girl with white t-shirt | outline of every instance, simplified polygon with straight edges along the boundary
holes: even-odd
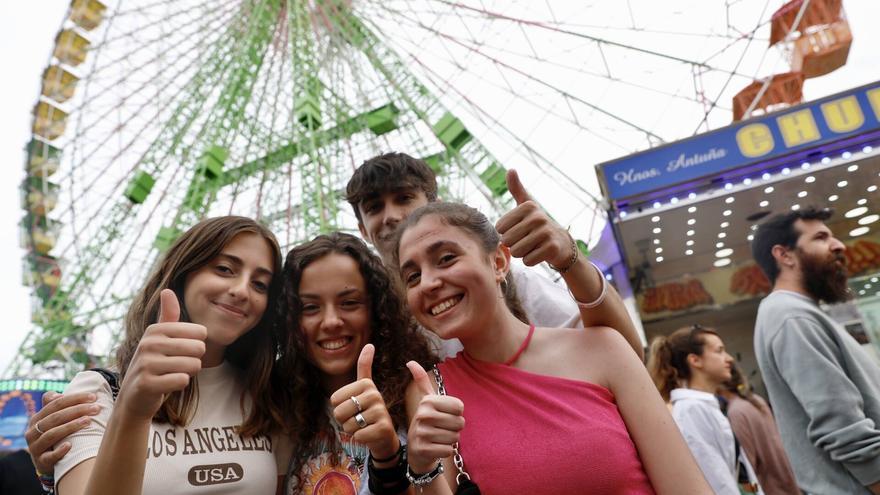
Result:
[[[277,293],[281,260],[279,247],[273,234],[250,218],[228,216],[204,220],[177,238],[133,300],[124,323],[125,337],[117,353],[120,386],[118,398],[103,375],[93,371],[78,373],[65,392],[66,397],[84,392],[94,394],[100,412],[82,429],[65,438],[71,448],[55,466],[56,489],[60,495],[93,494],[127,494],[160,495],[192,493],[207,494],[231,493],[274,494],[278,484],[278,445],[270,435],[279,428],[281,413],[271,398],[270,376],[278,349],[278,340],[269,309]],[[52,420],[45,417],[43,428],[50,429]]]
[[[717,495],[740,495],[740,488],[749,493],[762,493],[754,483],[739,485],[742,473],[752,482],[756,479],[747,460],[738,447],[729,422],[722,411],[715,393],[731,376],[731,370],[734,360],[726,351],[724,344],[715,330],[697,325],[687,328],[680,329],[667,336],[658,336],[652,342],[649,354],[648,369],[662,397],[672,405],[672,415],[705,477]]]

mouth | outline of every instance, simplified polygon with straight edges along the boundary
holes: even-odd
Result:
[[[459,303],[463,299],[463,295],[457,295],[444,300],[428,309],[433,316],[437,316],[444,313],[448,311]]]
[[[243,311],[233,306],[217,302],[213,302],[216,306],[225,312],[230,314],[233,316],[240,318],[244,318],[248,315]]]
[[[349,345],[353,341],[353,337],[347,336],[337,338],[318,341],[317,345],[323,349],[329,351],[335,351],[343,348]]]

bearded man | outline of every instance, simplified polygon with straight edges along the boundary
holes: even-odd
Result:
[[[758,311],[754,340],[756,356],[775,413],[785,449],[790,459],[800,489],[809,494],[880,494],[880,369],[845,329],[820,309],[819,302],[832,303],[845,301],[849,297],[844,255],[845,247],[824,223],[833,213],[827,209],[808,208],[773,217],[758,228],[752,244],[753,257],[773,284],[773,290],[761,303]]]

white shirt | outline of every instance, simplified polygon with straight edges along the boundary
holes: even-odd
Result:
[[[703,474],[715,493],[719,495],[740,495],[736,474],[736,461],[734,436],[729,422],[722,412],[718,400],[713,394],[691,389],[679,388],[671,391],[670,396],[673,407],[673,417]],[[751,481],[757,479],[745,455],[740,455],[740,459]]]

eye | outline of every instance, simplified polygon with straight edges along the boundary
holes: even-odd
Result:
[[[227,274],[231,274],[233,273],[232,269],[228,266],[220,264],[215,267],[215,270],[221,273]]]
[[[442,255],[441,255],[438,260],[439,264],[446,264],[450,263],[456,259],[458,255],[451,253],[447,253]]]
[[[369,203],[365,205],[364,206],[364,212],[370,214],[374,214],[379,211],[380,207],[380,203],[376,202],[372,203]]]
[[[303,303],[302,306],[301,311],[304,313],[308,314],[312,314],[316,313],[319,309],[319,305],[312,303]]]
[[[350,299],[342,301],[342,306],[346,308],[354,308],[360,306],[362,303],[362,301],[355,299]]]
[[[253,285],[256,290],[261,293],[263,293],[267,292],[269,288],[268,284],[262,281],[254,281],[252,285]]]
[[[420,272],[414,271],[406,275],[405,280],[407,286],[411,287],[417,284],[420,278]]]

